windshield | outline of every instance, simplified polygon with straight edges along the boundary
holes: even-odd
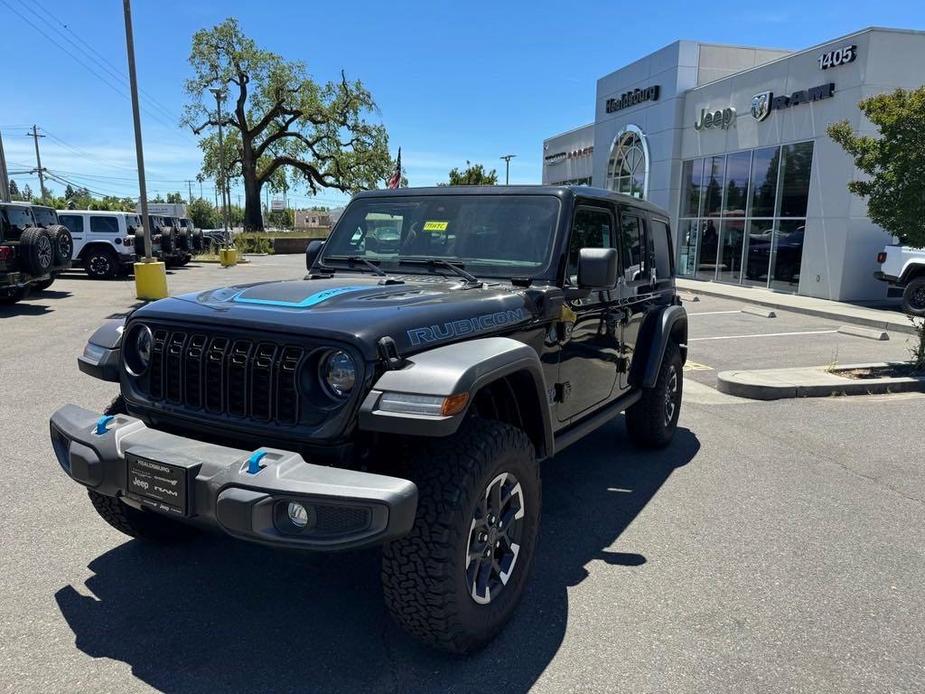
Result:
[[[350,204],[325,245],[322,262],[355,256],[378,262],[383,269],[397,269],[404,259],[439,258],[460,263],[472,274],[497,277],[530,276],[544,269],[550,255],[559,209],[558,198],[547,195],[502,196],[498,195],[430,195],[384,198],[359,198]]]
[[[34,206],[32,209],[34,218],[37,224],[40,226],[46,227],[58,224],[57,216],[55,211],[49,208],[44,207]]]

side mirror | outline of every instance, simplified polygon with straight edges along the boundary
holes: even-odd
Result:
[[[312,267],[320,253],[324,245],[324,241],[315,239],[309,242],[306,248],[306,270],[311,271]]]
[[[583,248],[579,251],[578,274],[578,287],[582,289],[595,290],[610,290],[615,288],[617,282],[618,268],[618,254],[616,249],[606,248]]]

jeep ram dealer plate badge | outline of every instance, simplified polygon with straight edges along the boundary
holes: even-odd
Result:
[[[126,453],[127,467],[127,491],[130,496],[161,511],[182,515],[187,515],[187,469]]]

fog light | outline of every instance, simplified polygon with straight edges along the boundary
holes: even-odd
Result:
[[[305,507],[301,504],[294,502],[289,502],[287,510],[290,522],[296,527],[300,529],[305,528],[308,523],[308,513]]]

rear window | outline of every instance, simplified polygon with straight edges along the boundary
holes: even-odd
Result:
[[[656,273],[658,279],[666,279],[672,276],[672,260],[673,254],[671,248],[671,243],[669,227],[665,222],[657,220],[652,220],[650,226],[651,235],[654,248]]]
[[[58,224],[58,219],[55,210],[46,207],[34,206],[32,209],[34,219],[38,225],[46,227]]]
[[[119,233],[119,228],[118,219],[113,216],[90,216],[90,229],[92,233],[116,234]]]
[[[30,208],[17,206],[9,206],[3,209],[4,215],[9,225],[16,228],[21,231],[30,226],[35,226]]]

